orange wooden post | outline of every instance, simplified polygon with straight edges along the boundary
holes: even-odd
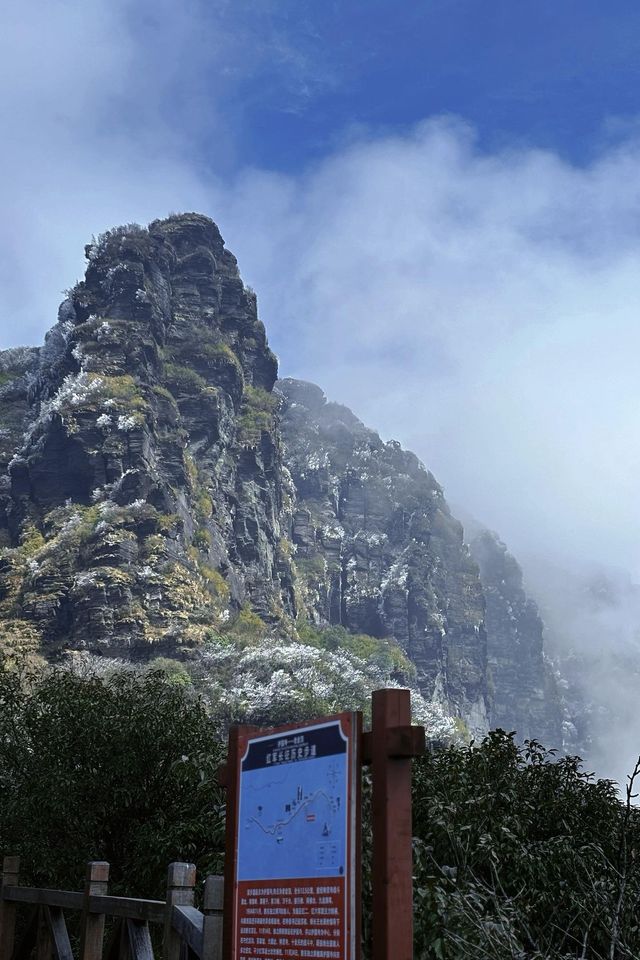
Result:
[[[411,804],[411,758],[424,752],[424,727],[411,727],[410,691],[405,689],[382,689],[372,694],[372,732],[371,736],[373,848],[373,914],[372,918],[373,960],[413,960],[412,811]]]
[[[238,832],[238,778],[241,760],[239,753],[239,741],[242,736],[257,732],[259,728],[252,725],[234,725],[229,729],[228,748],[228,759],[224,773],[224,784],[226,788],[226,833],[223,908],[223,960],[238,960],[233,955],[233,948],[237,849],[235,843]]]

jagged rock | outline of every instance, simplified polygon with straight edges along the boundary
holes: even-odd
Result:
[[[87,276],[71,293],[41,351],[4,351],[0,359],[6,478],[0,490],[0,529],[24,570],[24,581],[5,603],[4,615],[38,624],[45,648],[72,647],[142,656],[157,652],[170,634],[174,645],[196,642],[247,601],[267,620],[293,610],[287,575],[276,549],[282,535],[281,464],[271,392],[278,369],[257,314],[255,296],[243,287],[234,257],[225,249],[217,227],[208,218],[193,214],[153,222],[148,229],[131,226],[111,231],[87,248]],[[23,543],[33,529],[42,540],[35,550]]]
[[[543,625],[536,603],[524,593],[523,574],[518,563],[495,534],[482,529],[470,541],[471,554],[478,564],[486,603],[489,675],[492,693],[490,727],[516,731],[520,740],[537,739],[546,745],[561,748],[564,742],[563,727],[564,720],[552,665],[544,658]]]
[[[108,232],[87,247],[86,277],[71,291],[42,347],[0,352],[0,646],[42,651],[49,656],[74,648],[116,657],[193,656],[208,637],[241,622],[247,630],[295,638],[306,623],[396,640],[414,663],[421,691],[480,734],[517,694],[508,684],[517,665],[502,670],[494,708],[489,695],[484,599],[478,571],[435,478],[396,442],[384,443],[347,408],[327,401],[317,385],[291,380],[276,381],[277,363],[257,315],[255,294],[245,287],[215,224],[203,215],[187,214],[152,222],[147,229],[132,224]],[[544,703],[532,675],[520,716],[542,718]],[[537,658],[539,642],[526,640]],[[522,669],[534,658],[527,647]]]
[[[427,696],[441,695],[454,704],[476,732],[487,728],[486,676],[486,645],[483,598],[476,567],[464,545],[461,525],[451,516],[438,483],[413,454],[403,451],[397,442],[385,443],[344,406],[327,402],[320,388],[308,383],[287,379],[277,382],[284,399],[281,424],[285,460],[298,494],[291,532],[297,576],[303,581],[307,611],[319,623],[339,624],[352,631],[380,637],[394,636],[417,667],[420,687]]]

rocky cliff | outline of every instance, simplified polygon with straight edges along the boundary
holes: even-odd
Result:
[[[430,695],[439,690],[455,704],[473,729],[487,729],[486,670],[486,640],[483,597],[477,569],[464,545],[461,524],[452,517],[438,483],[414,455],[393,441],[384,444],[376,433],[366,427],[344,406],[327,402],[318,386],[293,380],[281,380],[277,387],[285,396],[282,412],[283,453],[297,493],[292,513],[292,541],[296,548],[295,565],[302,578],[306,610],[318,621],[342,624],[351,631],[396,638],[417,668],[420,687]]]
[[[491,695],[490,726],[517,731],[519,739],[537,739],[546,745],[561,748],[565,738],[563,727],[565,719],[554,669],[545,656],[543,636],[544,627],[537,605],[525,592],[522,571],[518,563],[495,534],[482,529],[470,539],[471,555],[477,563],[486,604],[485,621],[488,638],[488,672]]]
[[[535,618],[522,600],[522,624],[530,616],[531,636],[502,623],[495,594],[485,586],[436,480],[414,456],[365,427],[347,408],[327,402],[319,387],[293,380],[276,381],[277,365],[257,315],[255,295],[245,286],[214,222],[191,213],[109,231],[88,247],[86,277],[71,291],[42,347],[0,352],[0,646],[56,656],[69,649],[136,659],[197,656],[214,635],[297,638],[332,628],[391,642],[412,660],[421,692],[478,734],[487,729],[489,718],[539,734],[552,695],[533,668],[542,659]],[[496,686],[492,707],[490,673]]]

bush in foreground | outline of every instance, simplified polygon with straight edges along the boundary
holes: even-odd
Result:
[[[220,872],[224,829],[224,797],[214,778],[224,753],[214,725],[201,704],[182,686],[161,673],[141,674],[122,670],[99,679],[56,670],[26,677],[0,668],[0,850],[21,854],[25,880],[41,885],[79,888],[88,859],[106,859],[111,863],[112,889],[149,897],[163,894],[167,865],[172,860],[196,861],[203,872]]]
[[[587,775],[576,758],[555,756],[534,742],[518,749],[511,735],[496,730],[478,746],[449,748],[414,763],[415,920],[416,956],[420,960],[570,960],[624,960],[640,956],[640,930],[637,907],[640,898],[640,822],[636,807],[620,802],[614,785]],[[113,892],[162,897],[167,865],[171,860],[195,861],[200,877],[221,871],[224,845],[224,797],[215,779],[224,751],[218,726],[182,673],[117,670],[98,678],[55,669],[26,676],[0,666],[0,851],[21,854],[27,883],[78,889],[87,859],[106,859],[112,864]],[[371,879],[365,856],[364,892],[370,891]],[[365,931],[370,931],[370,911],[365,902]],[[365,850],[370,852],[370,836],[365,823]]]

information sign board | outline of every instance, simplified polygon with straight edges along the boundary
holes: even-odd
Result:
[[[357,960],[359,942],[359,754],[361,714],[346,713],[307,724],[239,735],[236,798],[237,837],[235,850],[233,960]]]

